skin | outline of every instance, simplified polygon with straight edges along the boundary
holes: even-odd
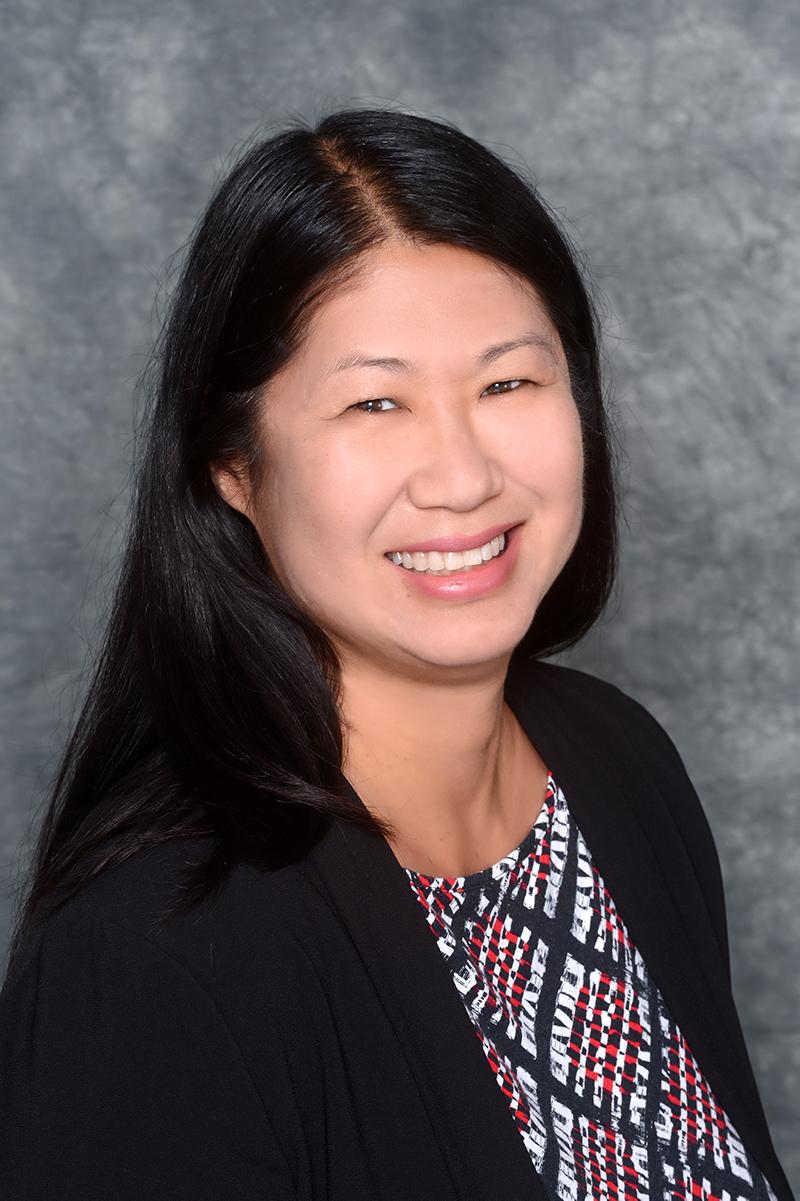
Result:
[[[583,457],[580,425],[560,339],[531,286],[482,255],[449,245],[421,246],[394,240],[367,254],[358,280],[341,289],[322,307],[301,350],[265,388],[260,418],[268,467],[263,493],[253,496],[243,475],[213,470],[219,492],[254,523],[282,585],[330,636],[342,659],[344,772],[370,810],[394,822],[399,835],[389,843],[400,864],[432,875],[459,876],[487,867],[521,843],[543,804],[547,770],[502,697],[509,658],[575,545],[581,524]],[[477,533],[494,524],[521,522],[519,558],[503,586],[479,598],[455,600],[423,596],[383,553],[441,535]],[[550,335],[555,353],[524,345],[479,368],[474,361],[480,350],[532,330]],[[364,366],[330,374],[334,363],[355,352],[411,360],[410,372]]]

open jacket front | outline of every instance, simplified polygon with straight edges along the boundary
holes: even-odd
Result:
[[[187,916],[163,918],[184,865],[207,850],[207,839],[180,839],[143,852],[95,880],[64,910],[41,923],[10,970],[0,1000],[0,1196],[29,1201],[189,1200],[403,1201],[422,1196],[444,1201],[546,1201],[546,1195],[403,870],[385,840],[338,822],[302,862],[269,874],[238,866],[218,897]],[[555,664],[516,661],[509,672],[505,696],[533,744],[557,779],[618,909],[712,1089],[780,1201],[794,1200],[774,1150],[733,1000],[722,881],[711,830],[675,747],[659,723],[633,698],[591,674]]]

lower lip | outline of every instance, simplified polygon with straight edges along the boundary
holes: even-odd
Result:
[[[470,599],[489,593],[503,585],[511,574],[519,552],[519,527],[513,527],[511,531],[506,533],[506,547],[501,555],[462,571],[457,571],[441,576],[405,568],[388,559],[389,565],[406,577],[409,585],[430,596],[453,600]]]

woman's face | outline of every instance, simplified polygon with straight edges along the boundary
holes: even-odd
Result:
[[[539,603],[572,552],[582,522],[582,434],[560,339],[529,285],[504,274],[489,258],[449,245],[418,247],[399,242],[386,244],[364,258],[364,274],[321,307],[303,349],[265,389],[261,418],[266,466],[264,493],[255,499],[232,491],[229,477],[216,479],[226,499],[251,516],[282,585],[328,634],[346,661],[358,658],[417,675],[436,668],[506,660],[529,626]],[[389,560],[387,553],[449,536],[466,536],[473,547],[488,529],[516,526],[504,558],[449,577],[420,576]],[[528,335],[534,339],[482,362],[487,349]],[[341,365],[355,357],[405,360],[407,365]],[[456,562],[411,557],[414,563],[443,567]]]

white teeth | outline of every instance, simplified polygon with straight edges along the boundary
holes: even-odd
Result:
[[[461,552],[393,552],[387,555],[394,563],[407,569],[441,575],[478,565],[498,555],[506,543],[506,534],[501,534],[482,546]]]

